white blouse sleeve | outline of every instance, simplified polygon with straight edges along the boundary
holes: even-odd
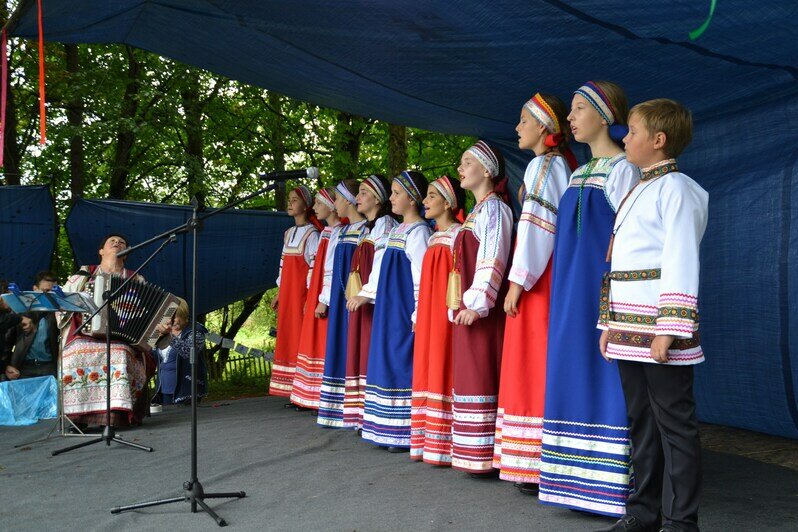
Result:
[[[425,222],[422,226],[413,228],[407,237],[405,247],[405,253],[410,262],[413,285],[414,305],[414,309],[411,318],[412,323],[416,323],[416,317],[418,306],[418,301],[423,260],[429,244],[429,239],[432,233],[431,228]]]
[[[379,278],[382,260],[385,252],[390,234],[390,232],[385,232],[378,237],[374,237],[374,232],[377,228],[376,224],[368,239],[373,239],[375,250],[371,272],[370,271],[368,282],[362,286],[361,290],[357,295],[367,298],[369,303],[374,303],[377,294]]]
[[[283,247],[281,251],[281,255],[278,273],[278,277],[276,281],[276,284],[279,289],[280,286],[284,259],[285,251],[286,246],[289,233],[293,228],[289,228],[284,234],[283,243],[284,243]]]
[[[613,211],[617,212],[620,204],[626,196],[629,191],[640,181],[641,174],[639,169],[634,165],[625,159],[617,162],[612,168],[605,183],[605,194],[612,207]]]
[[[513,261],[508,276],[509,280],[523,287],[526,292],[531,289],[546,269],[553,251],[559,202],[567,187],[570,173],[563,157],[557,156],[539,156],[532,160],[527,168],[524,180],[527,193],[523,201],[522,212],[518,225]]]
[[[671,335],[683,338],[691,338],[698,327],[699,252],[700,243],[706,227],[708,210],[708,193],[682,175],[672,175],[661,178],[666,180],[661,188],[660,205],[664,235],[661,265],[660,291],[658,303],[658,316],[656,322],[656,335]]]
[[[474,234],[479,243],[475,272],[472,285],[463,294],[462,300],[465,307],[478,313],[479,317],[486,317],[495,304],[504,275],[511,245],[512,219],[512,213],[509,207],[503,202],[499,200],[491,200],[482,205],[475,219]]]
[[[306,287],[309,288],[318,248],[320,240],[320,232],[314,227],[310,232],[305,241],[303,253],[305,261],[309,267],[306,282]]]
[[[334,262],[335,250],[340,236],[345,226],[339,225],[332,229],[325,256],[323,260],[324,266],[323,281],[322,290],[319,296],[319,302],[329,306],[331,294],[331,290]]]

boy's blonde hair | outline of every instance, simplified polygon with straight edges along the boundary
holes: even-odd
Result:
[[[677,158],[690,143],[692,139],[692,117],[689,110],[681,104],[671,99],[661,98],[643,102],[634,106],[630,111],[630,116],[635,115],[643,121],[645,128],[651,136],[661,132],[665,134],[666,140],[663,152],[670,158]]]

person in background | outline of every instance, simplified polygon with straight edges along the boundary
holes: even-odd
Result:
[[[159,325],[156,330],[162,335],[169,335],[171,340],[168,346],[162,349],[158,348],[153,351],[158,361],[158,367],[156,385],[156,391],[152,402],[156,404],[191,404],[191,373],[190,356],[192,336],[192,331],[196,328],[196,348],[195,355],[197,363],[197,397],[202,399],[207,393],[207,374],[205,362],[205,337],[208,331],[200,322],[193,326],[191,322],[188,304],[185,300],[179,298],[179,304],[170,325]]]

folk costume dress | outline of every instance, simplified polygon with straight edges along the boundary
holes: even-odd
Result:
[[[343,428],[343,410],[345,387],[348,323],[349,312],[346,308],[345,290],[351,266],[351,259],[365,229],[366,219],[346,225],[342,228],[335,246],[329,292],[327,340],[317,423],[323,427]],[[323,303],[326,297],[324,293],[320,298]]]
[[[370,281],[363,288],[359,294],[374,301],[374,313],[370,340],[362,435],[364,439],[380,446],[401,447],[410,448],[410,428],[413,364],[413,343],[414,339],[412,318],[417,305],[423,260],[432,230],[425,220],[409,224],[401,223],[389,233],[384,251],[379,250]]]
[[[644,170],[641,183],[632,190],[619,209],[614,226],[611,253],[612,271],[606,274],[601,293],[599,328],[608,330],[607,357],[616,359],[631,421],[632,461],[635,473],[635,487],[627,502],[627,513],[634,515],[643,523],[659,522],[661,513],[665,524],[672,524],[683,530],[698,530],[698,510],[701,479],[700,444],[693,391],[693,366],[705,360],[698,334],[699,247],[707,224],[708,194],[693,180],[679,171],[675,160],[669,159]],[[676,337],[669,349],[667,362],[657,363],[651,356],[651,343],[658,334]]]
[[[74,422],[92,425],[106,425],[106,386],[111,386],[111,425],[117,427],[140,425],[148,407],[144,391],[148,377],[155,369],[154,363],[147,354],[137,351],[123,342],[111,340],[111,368],[106,367],[106,339],[89,336],[79,331],[85,315],[74,313],[62,325],[67,328],[62,332],[62,366],[63,410]],[[84,292],[93,293],[96,275],[103,272],[99,266],[81,266],[80,270],[89,272],[91,276],[77,275],[70,277],[63,289],[67,292]],[[124,269],[121,274],[122,278],[130,277],[134,272]],[[136,280],[143,281],[143,277],[137,276]]]
[[[467,472],[484,473],[492,471],[495,428],[505,316],[503,309],[495,307],[500,294],[511,245],[512,211],[495,193],[489,193],[470,213],[457,235],[453,246],[454,270],[459,271],[463,289],[460,308],[476,311],[481,317],[469,326],[453,325],[453,427],[452,467]],[[455,317],[450,310],[450,318]]]
[[[277,312],[277,334],[272,372],[269,390],[270,395],[290,397],[293,383],[309,281],[319,242],[319,230],[313,225],[309,223],[302,226],[294,226],[285,232],[279,275],[277,281],[279,289],[279,302]]]
[[[366,304],[349,314],[344,405],[344,427],[358,429],[362,428],[368,363],[368,357],[374,307],[370,304]],[[384,249],[390,231],[398,224],[394,218],[386,215],[376,220],[373,229],[364,231],[352,258],[351,271],[358,273],[363,284],[368,285],[375,260],[375,247],[378,241]]]
[[[451,465],[452,457],[452,325],[449,320],[446,299],[448,277],[453,268],[452,246],[460,224],[454,223],[447,230],[435,232],[429,239],[428,248],[423,259],[416,317],[414,350],[411,413],[411,439],[410,458],[436,465]]]
[[[564,157],[555,151],[532,159],[528,166],[524,178],[525,195],[517,231],[516,244],[508,279],[524,288],[518,301],[516,317],[506,317],[496,429],[493,467],[500,470],[500,479],[524,483],[539,483],[541,443],[545,390],[547,335],[551,286],[551,256],[553,251],[557,219],[557,208],[568,183],[570,171]]]
[[[290,399],[293,404],[303,408],[318,409],[321,383],[324,366],[327,331],[327,317],[316,318],[315,313],[324,285],[325,273],[328,267],[332,267],[334,248],[330,243],[334,236],[337,243],[337,236],[343,226],[339,224],[331,227],[326,227],[322,230],[310,281],[298,348],[296,370]]]
[[[617,367],[602,359],[598,346],[600,332],[595,327],[599,309],[597,296],[603,275],[608,269],[606,255],[616,210],[627,193],[639,180],[639,170],[626,161],[624,153],[612,157],[593,159],[575,171],[559,204],[552,273],[552,288],[548,337],[546,383],[539,498],[543,503],[608,515],[622,515],[630,488],[629,467],[629,425]]]

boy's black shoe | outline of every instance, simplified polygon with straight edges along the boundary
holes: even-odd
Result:
[[[636,516],[630,515],[624,515],[614,524],[608,527],[597,530],[596,532],[655,532],[659,530],[659,526],[654,524],[643,524]]]

